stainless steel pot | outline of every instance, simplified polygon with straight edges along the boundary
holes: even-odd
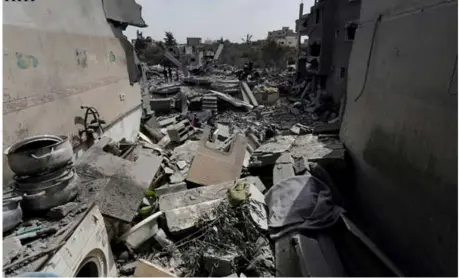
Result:
[[[47,210],[57,206],[65,204],[75,198],[78,193],[79,183],[78,176],[73,169],[69,174],[56,180],[52,183],[48,181],[41,185],[37,185],[34,189],[28,189],[24,190],[23,188],[17,187],[17,191],[23,194],[22,208],[23,207],[25,211],[38,211]]]
[[[22,197],[18,196],[20,197],[13,197],[5,199],[3,199],[3,232],[6,232],[14,228],[20,223],[22,222],[23,213],[20,205],[20,201],[22,201]]]
[[[64,166],[71,162],[73,157],[73,150],[70,142],[67,136],[41,135],[27,138],[15,144],[6,150],[5,153],[7,155],[9,167],[19,176],[24,176],[35,175],[54,170]]]

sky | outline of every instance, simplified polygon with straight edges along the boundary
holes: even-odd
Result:
[[[148,27],[140,28],[129,26],[124,34],[129,38],[134,39],[139,28],[143,33],[144,37],[149,36],[154,40],[163,40],[165,31],[171,31],[179,43],[186,43],[186,37],[200,37],[204,40],[216,40],[222,37],[233,42],[242,42],[241,38],[245,38],[247,34],[252,34],[252,40],[266,39],[268,31],[277,30],[284,26],[288,26],[294,30],[295,21],[298,17],[300,0],[135,0],[138,4],[142,5],[142,16]],[[314,0],[303,0],[305,13],[309,13],[309,7],[313,5]]]

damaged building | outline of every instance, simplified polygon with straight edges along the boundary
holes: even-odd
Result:
[[[294,46],[300,46],[296,72],[286,66],[273,71],[247,64],[241,69],[218,61],[225,44],[202,45],[201,38],[187,37],[187,45],[164,49],[162,55],[176,67],[173,77],[165,78],[166,65],[148,65],[139,59],[123,32],[128,25],[143,27],[142,7],[133,0],[67,0],[65,6],[58,0],[43,0],[21,4],[5,2],[4,38],[4,153],[3,222],[3,276],[12,277],[38,272],[66,277],[349,277],[456,276],[457,270],[457,25],[457,1],[385,1],[317,0],[306,15],[300,10],[296,33],[285,27],[269,36],[290,36]],[[310,36],[302,57],[301,35]],[[428,56],[424,53],[442,53],[442,56]]]
[[[313,89],[319,86],[324,89],[331,92],[335,102],[339,103],[346,92],[348,67],[349,59],[359,20],[361,0],[316,0],[309,13],[300,15],[300,18],[296,22],[297,29],[302,36],[308,36],[308,44],[306,48],[305,62],[302,65],[306,67],[308,72],[314,76],[314,84]]]

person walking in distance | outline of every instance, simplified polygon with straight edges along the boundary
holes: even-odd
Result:
[[[168,73],[165,67],[164,66],[163,72],[164,78],[166,83],[168,83]]]

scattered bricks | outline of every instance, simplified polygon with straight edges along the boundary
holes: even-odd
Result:
[[[187,184],[184,182],[179,182],[181,183],[171,184],[167,184],[157,188],[155,190],[158,196],[174,193],[182,191],[187,190]]]
[[[321,134],[338,134],[340,129],[340,122],[335,122],[333,123],[329,123],[314,127],[313,132],[314,135]]]
[[[205,110],[210,110],[215,113],[219,112],[218,111],[217,97],[213,95],[204,95],[202,99],[202,109]]]
[[[291,133],[297,135],[302,135],[306,134],[311,133],[311,129],[308,127],[298,123],[294,125],[290,128]]]
[[[210,249],[203,255],[204,265],[205,269],[210,273],[210,276],[227,276],[232,274],[235,270],[235,262],[238,257],[239,256],[237,252],[229,250],[222,251],[218,251],[214,249]]]
[[[78,203],[73,202],[69,202],[69,203],[59,206],[52,208],[47,214],[47,216],[53,219],[60,219],[64,217],[68,214],[75,208],[78,206]]]
[[[161,111],[162,112],[167,112],[171,110],[172,108],[172,102],[173,104],[172,98],[153,98],[155,99],[150,99],[150,106],[153,111],[157,112]]]

